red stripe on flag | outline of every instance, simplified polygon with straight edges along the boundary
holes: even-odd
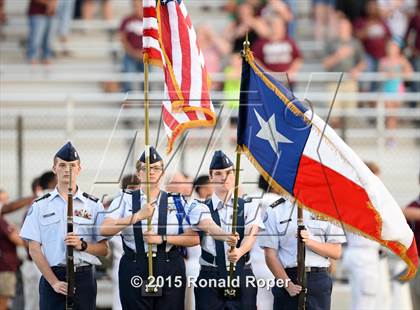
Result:
[[[157,40],[159,39],[159,34],[157,29],[152,28],[148,28],[143,30],[143,36],[147,37],[151,37]]]
[[[155,7],[144,7],[143,10],[143,18],[156,18],[156,11]]]
[[[162,105],[162,115],[164,123],[173,131],[179,124],[178,122],[172,115],[165,107],[166,106]]]
[[[365,232],[377,240],[381,240],[381,230],[382,226],[379,215],[370,204],[369,198],[365,190],[360,186],[333,170],[322,165],[317,161],[303,155],[300,161],[294,187],[294,195],[300,202],[306,206],[310,206],[313,210],[342,221],[361,231]]]
[[[169,17],[168,13],[167,6],[161,6],[160,9],[161,34],[161,36],[163,47],[162,47],[166,54],[170,62],[171,64],[172,62],[172,50],[171,35],[172,37],[171,29],[169,21]]]

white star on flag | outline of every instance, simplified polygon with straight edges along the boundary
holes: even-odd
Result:
[[[272,115],[267,122],[261,117],[255,109],[254,110],[255,114],[259,123],[261,127],[260,131],[258,132],[256,136],[264,140],[267,140],[275,153],[279,156],[280,152],[279,153],[278,143],[294,143],[286,137],[277,131],[275,118],[275,114]]]

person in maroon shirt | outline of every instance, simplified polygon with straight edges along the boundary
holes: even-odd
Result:
[[[30,0],[28,11],[29,21],[29,30],[28,37],[27,58],[31,64],[36,64],[40,59],[45,65],[49,63],[52,56],[51,42],[54,36],[54,25],[57,2],[57,0]]]
[[[293,80],[294,75],[297,73],[303,62],[302,56],[294,40],[288,37],[285,22],[277,15],[272,15],[269,20],[269,26],[271,33],[267,39],[261,38],[254,43],[251,48],[255,57],[266,70],[274,72],[288,72],[289,78]]]
[[[366,16],[356,20],[354,25],[356,37],[361,40],[362,43],[367,54],[367,71],[372,72],[377,72],[379,60],[386,55],[386,48],[387,42],[391,37],[391,33],[385,22],[381,17],[378,5],[376,0],[371,0],[366,3]]]
[[[3,216],[0,216],[0,310],[7,310],[8,306],[9,298],[14,297],[15,293],[16,278],[15,274],[19,266],[19,262],[16,251],[16,246],[23,246],[24,244],[23,240],[19,236],[15,228],[8,223]]]
[[[123,72],[127,73],[136,72],[144,72],[143,55],[142,51],[143,45],[142,41],[143,31],[143,10],[141,0],[133,0],[133,14],[130,15],[124,18],[120,26],[119,32],[122,45],[125,53],[123,59]],[[127,81],[123,85],[123,91],[127,92],[132,90],[132,83]]]

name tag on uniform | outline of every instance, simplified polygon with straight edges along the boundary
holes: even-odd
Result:
[[[51,212],[53,213],[44,214],[43,217],[44,218],[50,217],[56,214],[54,213],[56,212]]]

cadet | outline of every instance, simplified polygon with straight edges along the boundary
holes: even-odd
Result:
[[[282,279],[285,287],[273,287],[272,291],[274,296],[274,309],[294,310],[298,307],[298,295],[302,288],[296,284],[297,272],[297,206],[286,200],[275,208],[268,208],[264,220],[266,234],[260,237],[260,246],[264,248],[266,263],[276,279]],[[322,220],[305,210],[302,215],[306,229],[300,232],[306,247],[306,256],[305,263],[307,275],[307,289],[306,304],[308,310],[328,310],[331,306],[332,280],[328,272],[328,268],[330,264],[329,258],[338,259],[341,255],[341,243],[346,242],[343,230],[328,222]]]
[[[194,200],[190,206],[188,212],[191,224],[196,230],[200,230],[202,252],[199,260],[201,267],[195,290],[196,309],[204,309],[208,310],[217,309],[256,309],[256,303],[257,287],[252,285],[245,287],[245,277],[255,278],[251,266],[249,253],[255,241],[259,229],[262,225],[258,205],[254,203],[247,203],[241,198],[238,202],[238,219],[237,236],[232,236],[231,227],[233,211],[234,169],[232,161],[221,151],[216,151],[212,159],[209,170],[210,174],[210,180],[214,185],[214,194],[202,204]],[[238,298],[229,298],[225,295],[228,284],[226,280],[229,261],[237,264],[234,279],[239,277],[240,285]],[[201,285],[201,283],[211,283],[210,279],[217,279],[217,283],[223,283],[217,287],[210,285]],[[230,246],[236,246],[231,252]]]
[[[103,206],[98,199],[82,191],[77,185],[77,178],[81,170],[80,159],[76,150],[69,141],[56,153],[52,170],[57,176],[57,187],[51,192],[36,200],[33,204],[27,215],[20,233],[21,237],[29,241],[29,253],[42,275],[39,285],[40,301],[40,309],[65,309],[65,297],[67,293],[66,272],[66,245],[74,246],[75,284],[74,309],[96,309],[96,282],[92,265],[100,265],[100,260],[95,256],[106,256],[108,252],[108,244],[104,237],[99,236],[99,227],[103,218]],[[69,170],[71,166],[72,176],[74,224],[74,233],[67,233],[67,198],[69,183]]]
[[[185,265],[181,247],[192,246],[199,244],[199,237],[189,226],[186,220],[184,208],[186,204],[184,197],[179,194],[161,191],[160,186],[163,176],[164,164],[160,155],[154,148],[150,146],[150,185],[151,201],[158,204],[157,212],[154,212],[154,203],[147,204],[145,193],[146,168],[144,151],[136,165],[137,173],[142,183],[140,191],[124,191],[122,195],[112,202],[101,229],[102,234],[109,236],[121,232],[124,252],[119,265],[119,286],[122,309],[184,309],[184,303],[186,283]],[[153,245],[153,275],[157,279],[166,279],[162,288],[163,297],[146,297],[142,296],[140,284],[146,285],[148,276],[148,263],[147,252],[149,243]],[[147,232],[147,221],[148,217],[152,217],[152,230]]]

